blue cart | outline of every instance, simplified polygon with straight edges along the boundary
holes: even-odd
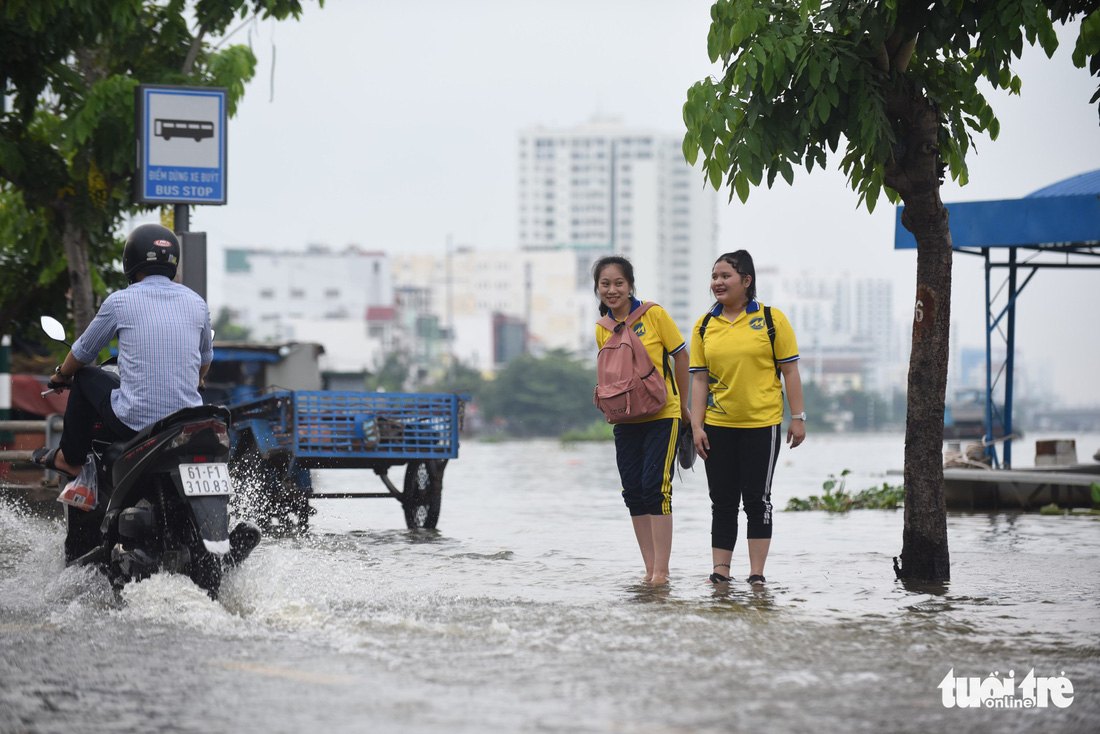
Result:
[[[435,528],[439,517],[443,476],[448,460],[457,458],[466,397],[460,395],[316,391],[276,391],[232,402],[228,405],[233,417],[230,467],[240,494],[268,529],[305,530],[313,510],[309,502],[320,499],[394,497],[402,504],[408,528]],[[379,476],[387,491],[323,493],[313,492],[310,470],[317,468],[370,468]],[[387,475],[390,467],[405,465],[403,488],[399,490]]]

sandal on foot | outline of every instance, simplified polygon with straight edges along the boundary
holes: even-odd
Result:
[[[75,478],[75,475],[57,467],[55,463],[59,447],[52,448],[43,447],[33,451],[31,459],[33,463],[45,469],[51,470],[71,479]]]
[[[711,583],[729,583],[729,577],[721,574],[716,571],[711,574]],[[710,568],[722,568],[729,569],[729,563],[714,563],[716,564]]]
[[[759,585],[762,586],[767,582],[764,576],[755,574],[748,577],[747,582],[752,585],[755,586]]]

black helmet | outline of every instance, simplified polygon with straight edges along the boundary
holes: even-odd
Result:
[[[158,224],[149,223],[138,226],[131,232],[126,241],[123,256],[123,267],[129,283],[135,282],[139,273],[145,273],[149,275],[163,275],[171,279],[175,277],[180,258],[181,249],[177,236],[168,228]]]

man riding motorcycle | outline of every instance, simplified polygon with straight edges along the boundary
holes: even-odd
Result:
[[[98,421],[119,439],[128,439],[144,428],[181,409],[203,404],[199,391],[213,358],[210,312],[204,300],[189,287],[173,282],[180,259],[180,243],[174,232],[158,224],[142,224],[131,232],[124,247],[123,266],[130,286],[108,296],[89,325],[51,376],[52,384],[71,385],[59,448],[36,450],[33,461],[70,477],[78,474],[90,451],[94,426]],[[115,336],[118,340],[118,375],[91,364]]]

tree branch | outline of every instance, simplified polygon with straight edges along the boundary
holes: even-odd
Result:
[[[916,35],[900,45],[894,54],[892,60],[893,67],[897,73],[904,73],[908,66],[914,53],[917,40]]]
[[[206,24],[201,24],[195,37],[192,42],[182,68],[182,73],[186,75],[190,73],[202,44],[202,41],[208,29]]]
[[[881,71],[885,73],[889,73],[890,59],[890,55],[886,47],[885,43],[879,45],[874,58],[874,65]]]

